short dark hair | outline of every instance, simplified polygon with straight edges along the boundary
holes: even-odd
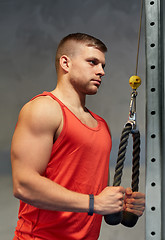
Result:
[[[68,53],[72,51],[67,46],[66,42],[67,44],[69,41],[73,41],[86,44],[88,46],[94,47],[105,53],[106,51],[107,53],[107,48],[105,44],[100,40],[90,35],[83,33],[72,33],[63,38],[60,42],[57,49],[56,53],[56,57],[55,62],[57,72],[58,70],[59,64],[59,60],[62,55],[67,54],[65,55],[70,54]]]

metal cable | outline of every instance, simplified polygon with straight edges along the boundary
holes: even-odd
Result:
[[[138,66],[139,52],[140,43],[141,31],[142,22],[143,8],[143,0],[141,0],[141,4],[140,15],[140,22],[139,26],[138,39],[137,53],[136,60],[136,68],[135,75],[137,75],[138,70]]]

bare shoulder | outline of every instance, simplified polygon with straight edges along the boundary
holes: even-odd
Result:
[[[19,123],[24,124],[22,125],[27,124],[35,130],[37,131],[46,130],[55,131],[59,126],[62,120],[62,112],[61,108],[57,102],[50,97],[48,96],[41,96],[31,101],[24,105],[24,106],[21,110],[19,115],[18,124],[19,126]]]

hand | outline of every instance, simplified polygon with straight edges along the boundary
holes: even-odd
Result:
[[[134,213],[135,214],[139,217],[142,215],[145,209],[145,194],[144,194],[140,192],[132,192],[131,188],[126,188],[124,202],[124,210],[130,212]]]
[[[94,211],[99,214],[104,215],[110,214],[122,211],[123,210],[124,198],[125,189],[121,186],[117,186],[119,187],[106,187],[99,195],[95,196],[94,205]]]

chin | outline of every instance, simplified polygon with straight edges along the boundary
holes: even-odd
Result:
[[[97,94],[99,88],[96,86],[92,86],[94,87],[86,88],[84,92],[86,95],[93,95]]]
[[[93,95],[97,94],[98,90],[98,89],[94,91],[89,91],[85,94],[89,95]]]

